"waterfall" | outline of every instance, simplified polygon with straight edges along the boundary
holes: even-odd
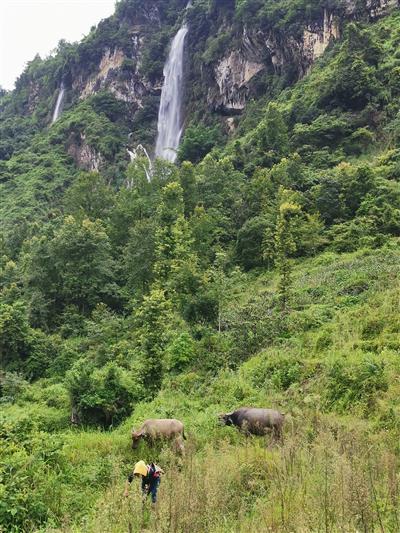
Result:
[[[184,46],[185,38],[189,30],[185,23],[173,39],[168,59],[164,68],[164,82],[161,95],[161,99],[158,118],[158,133],[156,145],[155,155],[168,161],[175,162],[177,156],[176,151],[179,145],[182,132],[182,112],[181,114],[183,91],[183,68]]]
[[[55,108],[53,114],[52,120],[52,124],[58,119],[61,113],[64,96],[65,90],[64,84],[62,83],[60,87],[60,90],[57,99]]]
[[[140,155],[140,151],[142,152],[147,159],[148,163],[148,166],[144,165],[143,166],[146,176],[147,179],[150,184],[153,170],[152,162],[150,157],[146,149],[143,145],[140,144],[132,151],[127,148],[127,152],[130,158],[131,162],[134,162]]]

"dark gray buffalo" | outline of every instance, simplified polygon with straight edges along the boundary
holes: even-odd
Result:
[[[284,414],[272,409],[247,407],[243,407],[229,413],[219,415],[220,422],[225,425],[233,425],[238,427],[242,431],[249,434],[260,435],[266,435],[269,431],[277,438],[281,438],[285,415]]]

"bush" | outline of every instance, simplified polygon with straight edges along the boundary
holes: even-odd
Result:
[[[332,226],[329,232],[331,243],[330,248],[337,252],[347,252],[354,251],[358,248],[363,247],[377,247],[382,245],[387,238],[385,235],[376,231],[375,221],[370,217],[359,217],[345,223]]]
[[[17,301],[11,305],[0,303],[0,359],[3,365],[8,366],[13,369],[20,369],[22,361],[26,359],[30,351],[30,330],[27,318],[26,308],[23,303]]]
[[[371,319],[363,326],[361,334],[361,338],[365,340],[371,339],[379,335],[383,330],[385,326],[385,320],[382,318],[375,318]]]
[[[291,354],[270,351],[254,357],[243,365],[241,371],[241,375],[246,381],[250,380],[255,387],[264,390],[268,390],[272,388],[278,390],[286,390],[294,383],[299,383],[307,375],[305,363],[295,356]]]
[[[57,359],[60,347],[58,342],[51,336],[47,335],[40,330],[31,330],[30,345],[30,353],[24,366],[25,373],[31,381],[43,377],[48,377],[49,373],[49,369],[55,359]]]
[[[0,371],[0,402],[15,402],[19,395],[25,390],[28,385],[27,381],[19,374],[11,372],[6,372]]]
[[[318,328],[332,318],[332,309],[326,305],[311,305],[308,309],[301,311],[293,311],[288,318],[288,330],[291,335],[300,334],[307,331]]]
[[[215,37],[209,38],[206,43],[206,49],[202,57],[203,61],[206,65],[210,65],[226,52],[226,49],[232,37],[230,33],[225,32],[219,34]]]
[[[189,161],[193,163],[198,163],[206,154],[210,152],[215,145],[220,141],[220,133],[217,127],[211,128],[199,124],[195,126],[189,126],[186,130],[183,138],[178,150],[178,155],[179,161]]]
[[[264,237],[268,224],[264,217],[259,216],[247,220],[239,231],[237,236],[236,251],[239,261],[247,271],[248,270],[255,267],[262,266],[263,262],[263,255],[262,246]]]
[[[66,385],[70,395],[72,406],[76,414],[77,422],[99,424],[105,427],[118,423],[131,412],[134,403],[143,393],[139,377],[134,375],[125,369],[118,366],[112,361],[97,369],[89,359],[82,358],[76,362],[66,375]]]
[[[183,332],[173,338],[167,346],[164,354],[167,369],[168,371],[177,372],[183,371],[193,360],[195,356],[195,344],[189,333]]]
[[[214,373],[218,372],[220,369],[229,365],[229,355],[230,355],[232,339],[227,334],[219,333],[214,333],[210,331],[206,331],[198,343],[197,360],[196,366],[203,371],[208,371]]]
[[[325,392],[325,402],[327,407],[343,413],[350,409],[354,410],[358,408],[364,416],[370,416],[375,407],[377,391],[386,391],[388,387],[388,382],[385,373],[385,363],[376,356],[369,354],[360,353],[362,354],[353,355],[351,359],[342,357],[327,363],[327,380],[324,388]]]
[[[47,407],[52,407],[60,409],[68,409],[70,406],[70,401],[69,397],[68,392],[64,385],[60,384],[56,384],[46,387],[42,392],[42,398],[46,403]]]
[[[61,453],[62,444],[59,438],[39,432],[26,418],[13,423],[0,419],[0,454],[1,458],[0,467],[0,529],[8,532],[33,531],[38,526],[46,524],[50,518],[56,516],[59,511],[58,505],[61,489],[60,480],[64,463]]]

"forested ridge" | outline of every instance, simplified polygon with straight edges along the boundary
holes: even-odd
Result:
[[[0,93],[0,532],[119,532],[126,531],[227,532],[274,531],[279,532],[400,531],[400,298],[399,275],[400,253],[400,12],[392,5],[374,17],[362,2],[351,16],[346,2],[248,0],[232,1],[199,0],[185,10],[186,2],[121,0],[114,15],[91,30],[81,43],[60,43],[52,57],[31,61],[12,91]],[[139,143],[153,153],[163,67],[170,42],[185,18],[188,25],[185,124],[176,164],[154,159],[149,180],[149,162],[142,152],[132,161],[127,152]],[[285,60],[279,68],[268,59],[248,60],[259,69],[246,93],[239,91],[240,109],[216,97],[211,78],[225,60],[250,45],[239,44],[249,27],[281,45]],[[276,408],[286,414],[283,443],[239,433],[236,428],[218,425],[217,415],[245,405]],[[188,437],[185,456],[178,459],[169,446],[131,448],[130,430],[150,417],[182,419]],[[122,498],[125,477],[138,459],[157,460],[166,472],[161,484],[157,514],[141,504],[139,492]],[[287,47],[330,10],[339,29],[319,58],[304,68]],[[61,115],[52,123],[51,118],[61,86],[67,92]],[[143,98],[132,103],[120,94],[125,86]],[[113,65],[104,81],[97,72],[106,70],[105,58]],[[132,42],[142,50],[132,56]]]

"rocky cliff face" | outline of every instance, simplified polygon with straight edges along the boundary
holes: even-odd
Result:
[[[244,28],[238,48],[227,51],[225,55],[218,60],[213,69],[214,86],[209,88],[207,98],[208,104],[215,110],[221,111],[226,115],[233,115],[239,113],[244,109],[247,100],[252,91],[252,85],[256,76],[263,72],[280,74],[286,69],[290,68],[295,74],[298,79],[307,74],[314,63],[324,52],[330,43],[340,39],[342,26],[346,19],[353,19],[367,16],[371,20],[386,14],[391,10],[399,6],[399,0],[367,0],[362,10],[359,4],[352,0],[346,0],[344,15],[340,16],[334,12],[324,9],[322,17],[305,26],[301,36],[297,37],[274,31],[264,32],[256,28]]]
[[[340,25],[337,17],[325,10],[323,20],[304,28],[303,36],[299,39],[272,32],[265,33],[256,29],[244,28],[240,43],[240,48],[228,51],[214,66],[213,73],[215,85],[208,90],[208,103],[214,110],[219,110],[228,115],[233,115],[242,111],[251,92],[253,79],[261,72],[275,74],[281,74],[284,69],[290,67],[296,71],[296,77],[300,78],[308,72],[315,60],[321,56],[329,44],[340,37]]]
[[[214,87],[209,88],[207,99],[209,105],[216,110],[222,110],[228,114],[234,114],[243,110],[248,97],[251,80],[260,72],[266,69],[266,65],[263,58],[265,52],[264,47],[257,34],[252,34],[244,27],[241,43],[241,48],[230,51],[216,63],[213,69]]]
[[[207,103],[211,109],[234,115],[242,111],[251,92],[252,81],[260,72],[270,70],[278,74],[288,65],[294,65],[298,72],[298,77],[305,75],[316,59],[321,56],[330,42],[340,37],[339,21],[334,15],[325,10],[323,21],[305,28],[302,39],[297,40],[292,37],[283,37],[272,32],[266,34],[256,29],[243,28],[239,48],[227,51],[212,67],[213,83],[207,93]],[[151,83],[141,71],[141,65],[145,40],[140,28],[132,35],[132,46],[131,53],[128,57],[123,50],[117,48],[105,50],[99,63],[97,72],[89,77],[82,75],[72,81],[72,89],[78,93],[80,99],[84,99],[102,90],[109,90],[117,99],[132,104],[132,112],[142,107],[143,99],[147,95],[160,93],[162,79]],[[130,65],[126,69],[123,65]]]
[[[116,99],[131,104],[133,112],[142,106],[143,97],[154,91],[159,91],[159,85],[153,84],[143,76],[140,70],[143,48],[143,36],[138,32],[132,36],[132,51],[129,57],[122,50],[117,47],[113,49],[106,48],[99,63],[97,72],[88,78],[83,75],[73,81],[72,85],[72,89],[78,93],[80,99],[84,99],[102,90],[108,90],[114,95]]]
[[[307,74],[315,61],[322,55],[330,43],[340,38],[342,26],[346,18],[357,18],[360,13],[359,3],[354,0],[346,0],[345,7],[341,14],[325,9],[322,15],[306,25],[300,33],[292,34],[276,30],[265,30],[254,26],[234,27],[232,20],[215,30],[216,35],[203,35],[204,47],[208,38],[217,37],[222,32],[235,34],[235,38],[211,63],[203,64],[188,53],[188,64],[196,63],[192,76],[192,86],[187,86],[187,101],[193,100],[211,113],[219,113],[227,117],[228,132],[232,127],[232,117],[243,111],[250,96],[256,96],[257,80],[290,71],[293,81]],[[132,13],[128,11],[122,12],[119,24],[129,33],[129,46],[121,47],[110,42],[103,50],[96,71],[88,74],[83,70],[71,80],[70,90],[79,101],[103,90],[109,90],[118,100],[128,103],[133,123],[137,112],[142,109],[146,98],[150,96],[157,98],[161,92],[162,72],[150,80],[143,68],[143,59],[150,34],[156,29],[162,32],[163,18],[158,0],[153,0]],[[383,15],[389,10],[398,6],[398,0],[366,0],[363,7],[363,15],[372,19]],[[87,159],[86,167],[95,168],[100,164],[98,154],[87,154],[82,149],[73,155],[76,160]],[[193,79],[203,87],[199,102],[199,90],[194,96]],[[171,35],[176,30],[171,26]],[[33,94],[31,102],[36,101]],[[85,146],[84,139],[80,146]]]
[[[80,168],[87,171],[99,171],[104,161],[102,155],[87,143],[85,133],[80,133],[77,139],[75,134],[68,141],[67,153],[74,159],[76,165]]]
[[[314,61],[320,57],[331,42],[339,38],[342,22],[336,14],[325,8],[323,17],[304,27],[303,34],[299,39],[272,31],[265,33],[257,28],[243,28],[238,47],[226,50],[213,66],[213,85],[206,96],[208,104],[214,109],[222,109],[226,112],[234,114],[243,110],[250,91],[252,81],[260,72],[270,69],[277,73],[290,64],[297,72],[299,78],[308,72]],[[143,96],[160,91],[161,79],[151,83],[142,72],[142,59],[146,41],[145,36],[151,27],[162,27],[161,16],[156,6],[149,5],[133,19],[129,19],[132,46],[129,55],[119,48],[106,48],[99,63],[97,72],[88,78],[83,74],[72,81],[72,88],[79,93],[81,99],[105,89],[110,90],[117,99],[130,103],[137,108],[141,107]],[[398,0],[367,0],[365,7],[371,18],[377,17],[398,6]],[[346,15],[350,18],[356,15],[358,7],[354,0],[346,0]]]
[[[366,0],[365,6],[365,10],[370,18],[372,20],[385,15],[393,9],[398,8],[400,4],[398,0]],[[346,0],[346,14],[351,17],[357,15],[359,8],[356,0]]]
[[[340,22],[337,16],[325,9],[324,14],[323,24],[312,25],[305,28],[303,33],[302,48],[304,55],[306,71],[312,66],[313,62],[321,56],[331,42],[340,38]]]

